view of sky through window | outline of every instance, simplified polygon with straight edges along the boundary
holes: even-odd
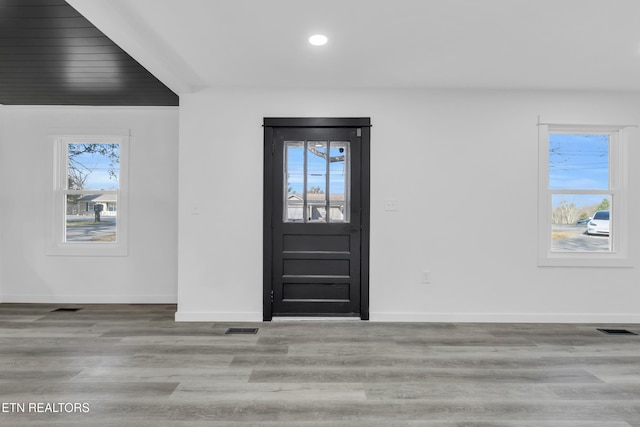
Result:
[[[326,150],[326,142],[323,141],[319,142],[310,142],[311,148],[307,153],[307,191],[326,193]],[[288,185],[288,192],[293,193],[302,194],[304,183],[304,150],[301,144],[299,147],[289,146],[287,153],[288,159],[287,181]],[[344,194],[346,167],[344,159],[345,153],[345,143],[332,141],[329,156],[333,159],[330,163],[330,185],[332,194],[338,191]]]
[[[549,134],[549,189],[586,190],[609,190],[609,136],[605,134]],[[604,198],[600,195],[582,195],[562,195],[565,197],[554,197],[554,206],[563,201],[581,206],[596,205]]]
[[[80,189],[101,190],[118,190],[119,166],[119,144],[68,144],[68,165],[69,189],[82,190]]]
[[[555,252],[611,252],[611,239],[609,239],[610,223],[608,213],[606,221],[599,220],[595,214],[598,211],[610,211],[613,200],[610,190],[610,142],[608,134],[586,134],[552,133],[549,136],[549,167],[548,186],[551,193],[551,250]],[[599,235],[593,239],[592,234]]]

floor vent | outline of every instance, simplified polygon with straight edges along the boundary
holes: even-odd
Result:
[[[597,330],[607,334],[616,335],[639,335],[636,333],[632,332],[625,329],[597,329]]]
[[[224,333],[227,334],[257,334],[258,330],[258,328],[230,328]]]
[[[80,310],[83,308],[57,308],[57,309],[50,311],[53,312],[75,312]]]

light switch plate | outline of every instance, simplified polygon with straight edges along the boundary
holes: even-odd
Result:
[[[393,199],[388,199],[384,201],[384,210],[387,211],[397,211],[398,209],[398,205],[397,200]]]

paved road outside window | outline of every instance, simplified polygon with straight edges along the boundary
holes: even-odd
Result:
[[[102,216],[101,221],[96,223],[93,215],[67,215],[66,242],[116,242],[116,217]]]
[[[586,225],[553,225],[552,229],[553,237],[551,246],[553,252],[609,252],[609,236],[591,235],[586,235]]]

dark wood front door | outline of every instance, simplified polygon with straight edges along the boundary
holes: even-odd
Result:
[[[277,119],[265,119],[265,158],[264,319],[269,320],[274,316],[343,316],[368,318],[369,162],[369,119],[321,119],[307,118]]]

